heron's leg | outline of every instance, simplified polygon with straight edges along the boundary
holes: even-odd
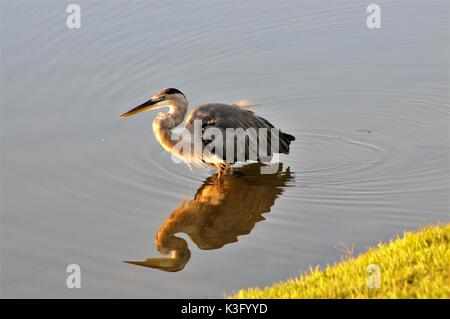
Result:
[[[223,164],[218,164],[217,168],[218,170],[218,177],[219,179],[223,177],[222,176],[226,174],[230,174],[231,170],[231,166],[230,165],[225,163],[226,164],[221,163]]]
[[[222,179],[221,178],[224,172],[224,169],[222,164],[219,164],[217,167],[217,171],[218,179]]]
[[[219,164],[217,167],[218,171],[217,176],[217,182],[216,184],[217,188],[217,192],[218,194],[222,194],[223,193],[223,189],[224,179],[225,175],[230,174],[230,165],[226,164]]]

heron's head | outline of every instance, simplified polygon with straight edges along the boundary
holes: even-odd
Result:
[[[151,110],[178,105],[187,105],[187,100],[185,96],[182,92],[175,88],[165,88],[155,93],[152,98],[138,106],[125,113],[119,117],[124,118],[146,111]]]

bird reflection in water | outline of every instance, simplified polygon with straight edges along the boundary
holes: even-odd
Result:
[[[178,233],[185,233],[202,250],[218,249],[229,243],[237,242],[240,235],[249,234],[257,222],[266,219],[261,215],[270,211],[276,199],[283,191],[288,182],[293,179],[289,169],[283,171],[281,162],[275,174],[261,174],[261,163],[253,163],[237,169],[233,173],[218,178],[216,174],[208,177],[201,186],[192,200],[188,202],[184,198],[179,206],[163,223],[156,235],[155,244],[158,251],[165,256],[171,253],[170,257],[149,258],[143,261],[125,261],[131,264],[172,272],[176,272],[182,270],[190,259],[191,253],[188,247],[188,243],[182,238],[174,236]]]

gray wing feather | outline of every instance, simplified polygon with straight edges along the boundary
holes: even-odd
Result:
[[[238,107],[239,106],[216,103],[212,103],[199,106],[193,109],[186,120],[185,128],[186,128],[193,132],[194,126],[194,120],[201,120],[202,128],[213,127],[221,129],[224,133],[227,128],[231,128],[235,129],[240,128],[245,129],[252,128],[256,129],[263,128],[267,129],[268,141],[267,140],[268,148],[265,155],[272,155],[271,143],[276,143],[270,140],[270,129],[275,128],[270,122],[263,118],[258,116],[251,110]],[[279,131],[279,136],[278,140],[280,153],[288,153],[290,141],[294,140],[295,138],[289,134],[285,134]],[[248,151],[250,146],[246,145],[246,159],[248,159]],[[211,141],[207,140],[204,143],[205,146]]]
[[[192,110],[187,119],[185,127],[189,128],[194,120],[202,120],[203,125],[214,122],[216,127],[227,128],[251,128],[249,127],[259,128],[263,127],[270,128],[274,127],[269,122],[256,115],[250,110],[243,109],[233,105],[215,103],[211,104],[207,104],[199,106]]]

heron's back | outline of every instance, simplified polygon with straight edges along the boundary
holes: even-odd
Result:
[[[245,160],[260,160],[260,156],[270,156],[274,153],[281,153],[288,154],[291,141],[295,140],[294,136],[284,133],[277,129],[267,120],[255,114],[253,110],[243,107],[219,103],[209,103],[197,107],[192,110],[188,116],[186,122],[185,127],[193,133],[194,131],[194,121],[200,121],[203,136],[203,134],[207,128],[216,128],[223,132],[223,151],[221,156],[229,161],[229,157],[226,157],[226,129],[235,129],[235,149],[233,161],[236,161],[238,153],[236,149],[238,141],[241,141],[239,134],[244,134],[244,130],[253,129],[260,133],[259,129],[266,129],[266,136],[267,149],[264,155],[259,154],[260,150],[256,145],[249,145],[259,143],[250,138],[245,147]],[[250,150],[252,147],[256,149],[257,159],[249,158],[251,153]],[[202,138],[204,148],[213,140]],[[277,132],[278,137],[275,140],[271,135],[270,130]],[[258,133],[258,138],[262,137]],[[253,144],[251,140],[255,141]]]

